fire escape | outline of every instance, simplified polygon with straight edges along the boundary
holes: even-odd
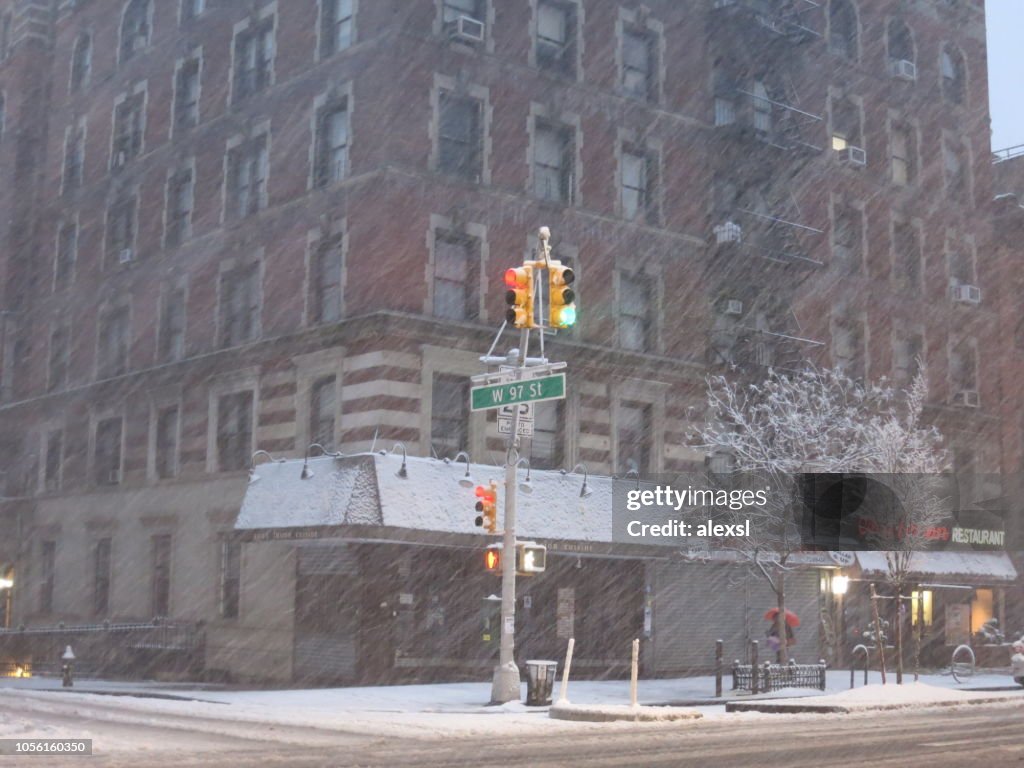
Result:
[[[824,119],[801,104],[798,84],[805,75],[803,49],[821,36],[814,27],[820,22],[819,4],[810,0],[708,0],[710,7],[707,17],[709,44],[713,60],[713,118],[708,150],[715,185],[709,218],[707,275],[712,294],[714,316],[707,348],[709,364],[762,376],[765,369],[798,370],[819,342],[804,337],[792,309],[793,292],[809,271],[823,266],[813,255],[824,231],[803,220],[796,196],[796,177],[806,163],[821,155]]]

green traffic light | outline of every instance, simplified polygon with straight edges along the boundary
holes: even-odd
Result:
[[[575,306],[565,306],[559,310],[559,325],[562,327],[571,327],[576,323],[577,317],[577,312]]]

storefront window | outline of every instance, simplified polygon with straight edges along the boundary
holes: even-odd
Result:
[[[911,594],[911,615],[912,625],[917,626],[919,614],[923,617],[923,626],[929,627],[932,626],[933,618],[933,594],[931,590],[915,591]]]

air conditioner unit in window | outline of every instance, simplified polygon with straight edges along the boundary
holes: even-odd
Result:
[[[720,245],[729,242],[742,242],[742,230],[741,226],[731,221],[713,227],[713,233],[715,237],[716,244]]]
[[[891,73],[896,78],[908,81],[916,81],[916,66],[914,62],[906,60],[891,60]]]
[[[468,16],[459,16],[457,19],[448,23],[448,30],[450,39],[458,40],[463,42],[476,43],[483,42],[485,29],[484,23]]]
[[[119,253],[119,264],[127,264],[132,262],[133,258],[133,252],[131,248],[124,248]]]
[[[980,304],[981,298],[980,287],[966,284],[958,284],[951,286],[952,299],[957,302],[976,305]]]
[[[725,314],[735,316],[743,315],[743,303],[741,300],[733,299],[729,299],[726,304],[725,310]]]
[[[961,390],[956,393],[953,401],[955,405],[974,408],[978,408],[980,405],[979,393],[975,390]]]
[[[866,151],[859,147],[850,145],[839,151],[840,153],[840,159],[843,164],[859,167],[866,166]]]

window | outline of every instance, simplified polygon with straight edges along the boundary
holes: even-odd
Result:
[[[572,204],[574,195],[574,175],[573,171],[575,152],[574,132],[572,128],[537,121],[534,139],[534,192],[539,199]]]
[[[154,617],[167,617],[170,612],[170,593],[172,538],[170,534],[159,534],[151,537],[151,611]]]
[[[138,93],[127,98],[116,106],[114,121],[114,138],[112,150],[111,169],[116,170],[123,167],[130,160],[140,154],[142,149],[143,133],[144,103],[145,93]]]
[[[955,244],[948,253],[950,280],[959,285],[967,284],[976,285],[975,267],[970,248],[967,244]]]
[[[752,99],[753,117],[753,127],[759,134],[766,135],[772,133],[772,104],[766,84],[759,80],[753,83]]]
[[[831,101],[832,113],[832,149],[837,152],[844,152],[849,146],[863,148],[863,142],[861,136],[861,114],[857,103],[850,99],[844,98],[837,98]]]
[[[353,41],[353,0],[321,0],[322,17],[321,22],[321,56],[325,57],[350,47]]]
[[[465,377],[440,374],[435,374],[432,383],[431,418],[431,451],[438,457],[449,457],[467,448],[469,420],[468,403],[468,381]]]
[[[82,32],[77,38],[72,51],[70,89],[73,93],[82,90],[88,83],[91,75],[92,55],[92,44],[91,35]]]
[[[919,372],[924,353],[924,337],[919,333],[904,333],[898,337],[894,346],[894,360],[893,365],[895,382],[902,386],[907,386]]]
[[[320,243],[312,257],[311,272],[311,318],[313,323],[328,323],[337,322],[341,316],[341,278],[343,239],[338,235],[326,239]]]
[[[229,619],[238,618],[240,605],[241,544],[241,542],[224,538],[221,542],[221,595],[220,605],[222,618]]]
[[[460,17],[465,16],[482,23],[485,22],[484,14],[482,4],[482,0],[443,0],[443,5],[442,20],[446,29],[455,24]]]
[[[647,351],[652,344],[653,327],[652,318],[652,287],[650,279],[643,275],[628,275],[620,272],[619,331],[620,345],[627,349],[637,351]]]
[[[149,23],[150,13],[149,0],[129,0],[123,16],[121,29],[120,58],[122,63],[126,62],[148,45],[150,30]]]
[[[29,391],[31,382],[29,366],[32,354],[32,344],[28,333],[23,331],[16,334],[13,346],[12,361],[10,368],[10,389],[12,397],[17,398],[26,396]]]
[[[121,481],[122,417],[113,417],[99,421],[96,426],[95,438],[94,469],[94,480],[97,485],[118,485]]]
[[[829,42],[830,48],[834,53],[850,59],[858,59],[858,22],[856,12],[850,0],[831,0],[829,4]]]
[[[623,215],[627,220],[636,220],[652,225],[658,221],[656,194],[657,164],[655,156],[640,151],[624,148],[621,160],[622,177],[621,184],[621,200]]]
[[[58,237],[55,270],[55,288],[60,289],[66,287],[71,283],[74,272],[74,268],[77,256],[77,250],[78,228],[76,222],[65,222],[61,227],[58,233]]]
[[[916,165],[914,158],[916,151],[913,140],[912,130],[906,125],[894,125],[891,129],[891,169],[892,179],[895,184],[903,186],[914,182],[916,174]]]
[[[159,351],[161,362],[172,362],[184,358],[185,348],[186,314],[186,296],[184,288],[174,288],[165,294],[160,321],[160,328]]]
[[[833,329],[833,361],[834,365],[852,379],[859,380],[864,378],[865,374],[864,335],[862,322],[853,318],[842,318],[835,321]]]
[[[123,306],[108,310],[101,315],[99,327],[98,374],[101,379],[120,375],[126,372],[128,368],[129,345],[130,341],[129,320],[129,310],[127,306]]]
[[[575,5],[570,3],[561,3],[550,0],[538,0],[537,13],[536,60],[538,68],[567,75],[576,75],[576,18]]]
[[[966,169],[967,163],[965,157],[965,152],[962,145],[948,140],[943,147],[943,153],[947,194],[951,200],[960,203],[967,202],[969,195],[969,188]]]
[[[480,181],[482,177],[482,102],[475,98],[459,95],[443,90],[439,96],[439,169],[444,172],[474,181]]]
[[[909,28],[902,19],[894,18],[889,23],[887,28],[889,57],[892,62],[905,61],[914,62],[913,39]]]
[[[63,454],[63,430],[55,429],[47,432],[45,440],[44,488],[48,491],[60,489]]]
[[[40,589],[39,598],[39,612],[46,614],[52,613],[54,609],[56,550],[56,541],[41,541],[40,555],[41,567]]]
[[[63,191],[68,192],[82,187],[84,172],[85,136],[85,128],[80,126],[68,133],[65,145],[65,157],[63,181]]]
[[[652,454],[652,407],[648,404],[622,402],[618,408],[617,429],[618,469],[621,473],[632,471],[643,473],[650,471]]]
[[[221,346],[230,347],[255,339],[259,333],[260,305],[260,280],[258,264],[250,264],[224,272],[221,277]]]
[[[11,49],[11,35],[13,23],[12,13],[5,13],[0,24],[0,61],[5,61],[9,58]]]
[[[69,359],[70,355],[70,330],[67,325],[59,324],[51,331],[49,346],[49,361],[48,390],[53,391],[65,385],[67,381]]]
[[[262,210],[266,205],[266,184],[269,171],[269,160],[267,142],[267,137],[263,135],[238,146],[230,152],[229,159],[230,183],[230,213],[237,218],[243,218]]]
[[[311,389],[310,400],[310,418],[309,433],[310,443],[318,443],[328,450],[333,450],[335,443],[336,377],[330,376],[317,380]]]
[[[316,186],[324,186],[342,179],[346,176],[349,134],[348,125],[348,113],[346,102],[322,109],[318,118],[316,168]]]
[[[244,469],[248,466],[252,452],[253,423],[253,394],[250,390],[221,396],[218,401],[217,444],[218,467],[220,471],[231,471]]]
[[[863,260],[863,245],[864,217],[862,211],[849,205],[837,206],[833,231],[833,252],[835,265],[841,274],[849,275],[859,273],[861,269]]]
[[[967,391],[977,392],[978,388],[977,374],[978,370],[977,351],[972,339],[964,339],[955,346],[950,355],[950,379],[954,395],[960,392]]]
[[[103,538],[96,541],[93,554],[94,564],[93,609],[93,615],[98,617],[107,615],[109,611],[109,603],[112,572],[112,538]]]
[[[940,57],[940,69],[943,95],[947,102],[960,105],[965,102],[966,90],[966,82],[965,67],[962,54],[948,43],[943,47]]]
[[[163,479],[172,478],[177,475],[178,465],[178,443],[180,410],[176,404],[159,409],[156,414],[155,452],[155,471],[158,478]]]
[[[646,100],[656,101],[657,97],[657,80],[656,76],[657,60],[656,37],[650,31],[630,30],[626,29],[623,34],[622,45],[622,88],[628,94]]]
[[[234,83],[234,101],[245,98],[270,86],[275,49],[274,34],[274,17],[268,17],[257,24],[238,33],[235,40],[234,55],[235,78]]]
[[[565,424],[565,414],[564,401],[543,401],[534,404],[534,434],[530,442],[529,462],[532,469],[556,469],[562,467],[564,460],[562,447],[564,442]]]
[[[454,320],[476,320],[478,316],[479,295],[478,290],[478,257],[473,241],[468,238],[439,232],[435,233],[434,257],[433,310],[434,316]]]
[[[895,272],[895,280],[898,286],[904,290],[917,293],[920,289],[921,283],[921,257],[917,232],[916,228],[909,222],[897,222],[893,229],[895,260],[894,268]]]
[[[198,58],[190,58],[181,64],[176,76],[174,115],[176,130],[184,131],[198,124],[199,120],[200,75],[201,63]]]
[[[168,181],[165,241],[165,247],[171,247],[178,246],[190,236],[194,191],[193,172],[191,168],[185,168],[172,175]]]
[[[205,9],[205,0],[181,0],[181,5],[180,18],[183,23],[194,19],[201,15]]]

